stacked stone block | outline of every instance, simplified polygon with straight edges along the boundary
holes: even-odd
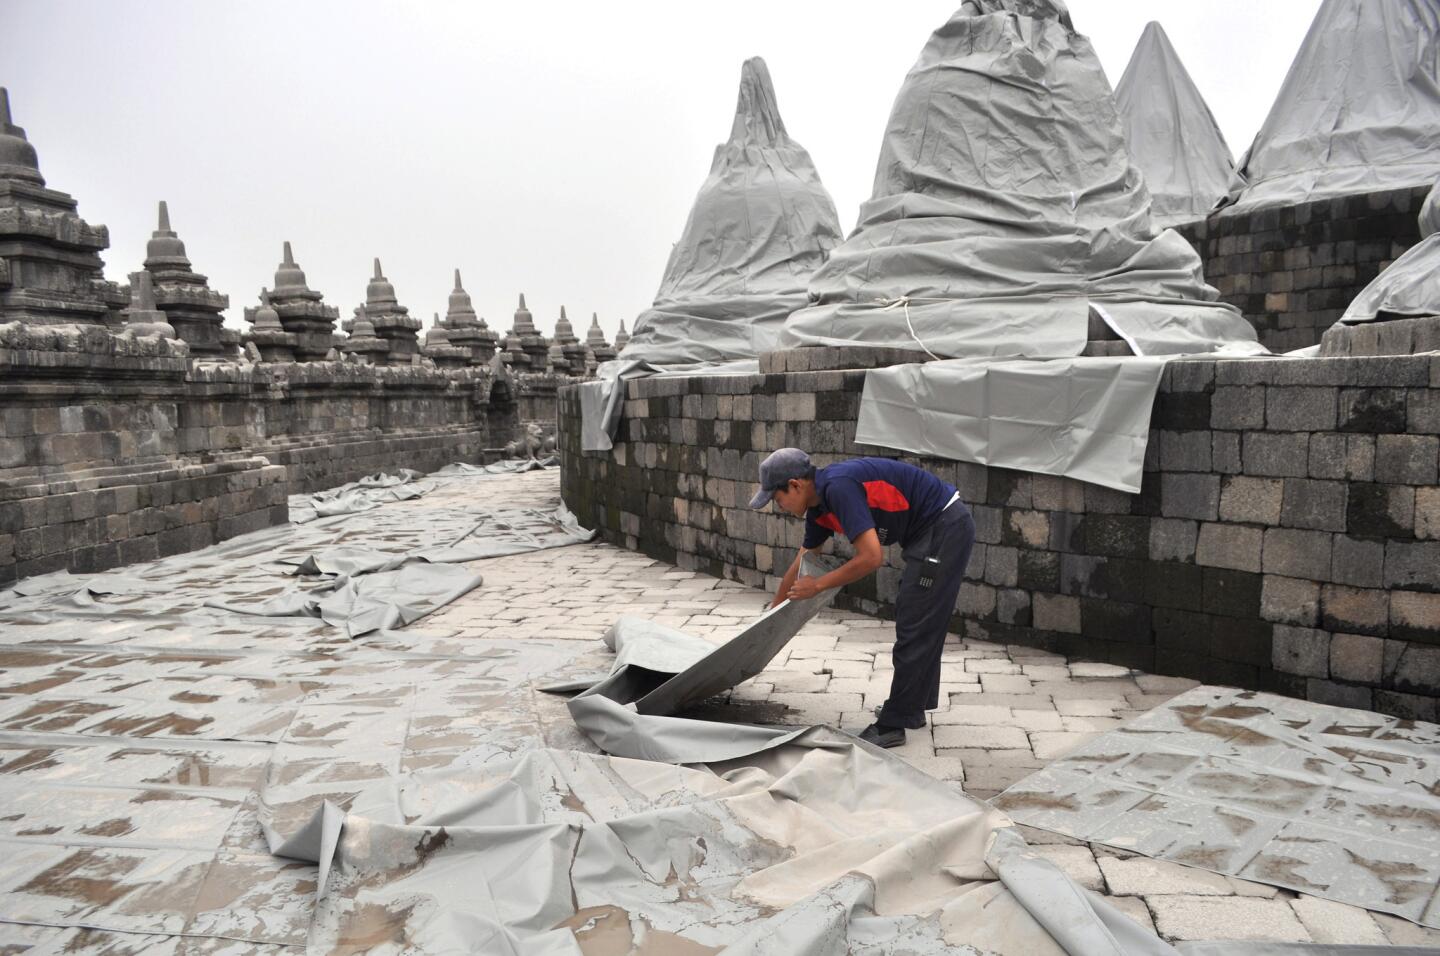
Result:
[[[1317,344],[1355,297],[1379,272],[1420,240],[1417,217],[1429,189],[1428,185],[1415,188],[1354,195],[1294,205],[1264,208],[1247,213],[1213,215],[1206,220],[1177,227],[1202,256],[1206,280],[1218,289],[1221,299],[1239,308],[1255,325],[1262,343],[1278,353]]]
[[[807,447],[820,463],[860,454],[901,456],[955,483],[975,514],[977,541],[952,626],[968,635],[1163,673],[1433,720],[1440,690],[1440,358],[1179,361],[1167,368],[1156,403],[1142,491],[1134,495],[1068,479],[910,456],[854,443],[864,371],[831,371],[631,381],[614,454],[580,453],[578,390],[562,388],[560,404],[563,494],[567,504],[611,541],[688,568],[771,588],[792,559],[801,534],[799,521],[746,508],[760,459],[777,446]],[[894,564],[842,592],[841,603],[872,613],[891,614],[901,568]]]

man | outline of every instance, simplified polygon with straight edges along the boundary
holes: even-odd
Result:
[[[804,450],[782,447],[759,465],[760,490],[749,503],[757,511],[773,501],[785,512],[806,520],[802,548],[782,579],[773,604],[810,597],[822,591],[852,583],[877,570],[884,562],[884,546],[900,545],[905,564],[896,601],[896,642],[893,649],[894,672],[889,697],[877,712],[877,719],[859,735],[862,740],[887,748],[904,744],[906,728],[925,727],[925,711],[938,707],[941,659],[947,629],[975,538],[973,518],[954,486],[913,465],[882,458],[856,458],[816,470]],[[805,553],[819,549],[837,530],[850,540],[856,554],[844,565],[820,577],[798,576]]]

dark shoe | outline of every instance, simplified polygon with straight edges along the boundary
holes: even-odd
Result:
[[[858,735],[861,740],[876,746],[888,749],[903,745],[906,740],[906,733],[905,728],[883,729],[877,724],[871,724]]]

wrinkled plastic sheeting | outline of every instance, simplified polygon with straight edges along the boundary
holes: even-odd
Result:
[[[1440,173],[1440,8],[1431,0],[1325,0],[1309,29],[1266,120],[1242,160],[1232,190],[1234,213],[1274,204],[1293,204],[1343,195],[1412,187],[1434,182]]]
[[[1387,317],[1416,317],[1440,315],[1440,234],[1433,234],[1408,250],[1385,269],[1360,292],[1347,308],[1339,321],[1343,324],[1357,324]]]
[[[858,227],[809,281],[811,305],[789,316],[780,345],[870,345],[909,349],[939,357],[1070,357],[1085,349],[1091,315],[1102,315],[1142,354],[1190,353],[1257,341],[1254,329],[1203,280],[1200,257],[1184,238],[1170,230],[1154,235],[1144,178],[1131,161],[1106,77],[1088,39],[1072,30],[1060,4],[992,0],[967,4],[931,37],[900,89],[885,134],[871,198],[862,205]]]
[[[1440,924],[1440,726],[1255,692],[1201,686],[1089,742],[1009,788],[994,803],[1021,823],[1158,858],[1400,916],[1430,927]]]
[[[759,374],[759,361],[752,358],[710,363],[655,364],[637,359],[619,359],[599,365],[596,379],[578,384],[581,408],[582,428],[581,442],[583,451],[603,451],[613,448],[613,439],[622,414],[627,384],[630,380],[652,376],[749,375]]]
[[[328,807],[311,950],[336,951],[379,931],[396,945],[426,952],[458,950],[505,954],[659,953],[794,954],[941,954],[972,946],[986,952],[1032,956],[1174,954],[1173,949],[1077,887],[1049,862],[1028,856],[1003,814],[885,753],[825,728],[812,728],[788,743],[722,763],[691,767],[553,750],[534,750],[505,765],[471,771],[422,772],[358,795],[347,814]]]
[[[1235,167],[1232,154],[1212,114],[1159,23],[1148,22],[1115,91],[1115,101],[1130,156],[1143,173],[1151,200],[1151,222],[1159,229],[1203,219],[1228,194]]]
[[[1387,267],[1359,293],[1338,322],[1348,324],[1371,321],[1385,316],[1406,317],[1440,316],[1440,184],[1428,193],[1419,217],[1422,241],[1408,250]]]
[[[760,673],[811,618],[834,599],[833,589],[804,601],[787,601],[767,611],[738,635],[720,646],[635,618],[623,618],[607,633],[606,642],[617,649],[616,663],[610,674],[569,701],[569,710],[579,730],[610,755],[689,763],[725,759],[746,754],[795,736],[795,731],[689,719],[673,716]]]
[[[307,495],[292,495],[289,502],[290,522],[297,524],[307,523],[318,518],[368,511],[390,501],[410,500],[421,496],[434,487],[418,481],[420,473],[410,469],[401,469],[396,473],[377,473],[346,484]]]
[[[1166,359],[1132,357],[1056,359],[1047,362],[956,360],[888,367],[867,372],[858,419],[856,441],[927,456],[1068,477],[1133,493],[1140,491],[1151,411]]]
[[[1440,182],[1429,191],[1423,204],[1419,218],[1419,227],[1422,238],[1427,238],[1440,231]]]

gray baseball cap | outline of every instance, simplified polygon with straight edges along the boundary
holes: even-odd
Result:
[[[757,510],[762,509],[771,502],[776,491],[784,489],[790,480],[807,478],[813,476],[814,468],[807,453],[799,448],[788,447],[778,449],[763,460],[759,467],[760,491],[750,500],[750,507]]]

